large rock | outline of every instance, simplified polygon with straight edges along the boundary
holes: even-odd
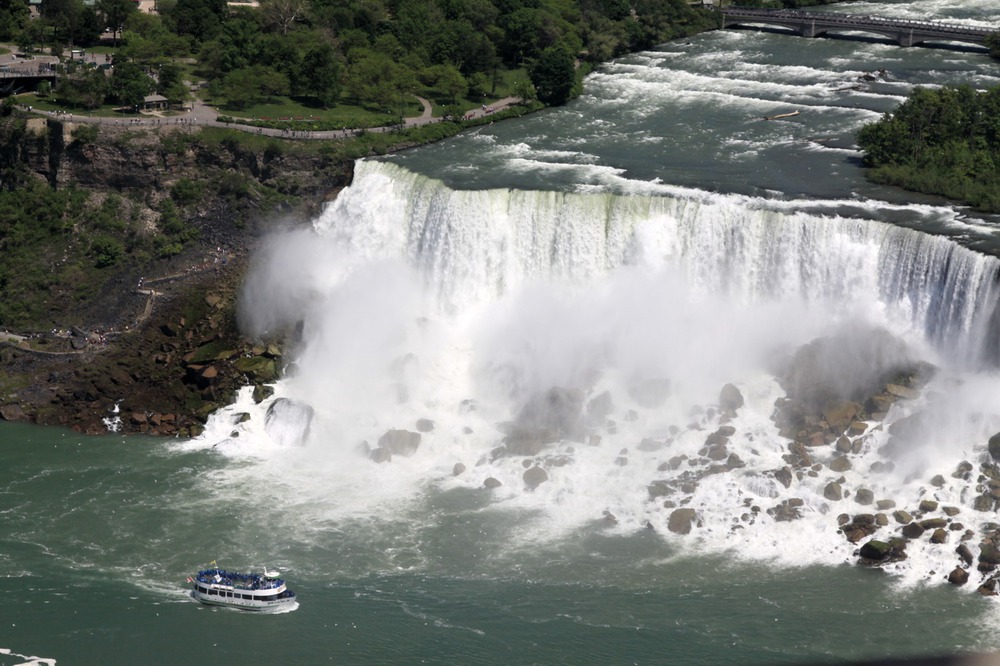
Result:
[[[614,412],[614,402],[610,392],[605,391],[588,401],[586,410],[588,422],[594,425],[603,425],[608,417]]]
[[[544,469],[536,465],[529,468],[523,473],[522,478],[527,487],[531,490],[533,490],[543,483],[548,480],[548,476]]]
[[[560,441],[559,432],[552,429],[527,429],[519,428],[511,432],[505,437],[504,442],[508,453],[512,455],[531,456],[538,455],[547,444]]]
[[[863,558],[880,561],[888,557],[892,550],[892,546],[886,542],[873,539],[862,546],[858,554]]]
[[[692,524],[696,516],[695,510],[688,508],[680,508],[674,510],[670,515],[668,522],[668,530],[674,533],[683,535],[691,532]]]
[[[421,433],[398,429],[392,429],[383,434],[378,441],[378,447],[388,449],[393,455],[408,456],[412,456],[417,450],[421,441]]]
[[[916,372],[917,366],[913,356],[904,342],[883,329],[871,328],[866,329],[844,328],[833,336],[817,339],[799,349],[778,378],[789,397],[804,404],[814,413],[822,413],[823,409],[848,401],[862,402],[882,391],[884,387],[898,376]]]
[[[584,395],[581,390],[558,387],[553,387],[547,391],[531,398],[522,408],[515,420],[515,427],[520,430],[529,431],[551,430],[562,436],[574,437],[583,432],[582,413]]]
[[[990,455],[993,460],[1000,460],[1000,432],[990,437],[988,441],[988,450]]]
[[[948,576],[948,582],[954,585],[962,586],[968,582],[969,576],[968,571],[960,567],[956,567]]]
[[[720,408],[724,411],[735,411],[741,408],[744,404],[744,397],[738,388],[730,383],[728,383],[721,388],[719,402]]]
[[[273,401],[268,408],[265,418],[265,430],[271,439],[280,445],[291,446],[300,446],[305,444],[310,432],[314,411],[310,405],[286,398],[280,398]]]

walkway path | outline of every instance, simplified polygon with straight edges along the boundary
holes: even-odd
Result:
[[[308,140],[323,140],[342,139],[359,135],[365,132],[391,132],[398,126],[387,126],[362,129],[350,129],[317,131],[261,128],[236,122],[232,123],[219,122],[219,111],[196,98],[185,113],[171,117],[143,116],[127,119],[100,117],[55,111],[44,111],[21,104],[21,108],[43,115],[74,123],[85,123],[109,126],[138,127],[199,126],[222,127],[260,135]],[[444,119],[434,117],[431,102],[418,96],[423,108],[421,115],[404,119],[402,127],[415,127],[442,121]],[[506,97],[480,109],[471,111],[465,115],[465,119],[480,118],[520,102],[519,97]]]

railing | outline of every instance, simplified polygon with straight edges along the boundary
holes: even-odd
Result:
[[[719,8],[718,10],[726,17],[743,18],[758,22],[783,24],[811,22],[825,26],[859,29],[893,29],[917,31],[923,34],[931,35],[954,36],[960,38],[969,38],[979,41],[998,31],[942,22],[901,19],[892,19],[874,16],[810,12],[791,10],[765,10],[746,8]]]

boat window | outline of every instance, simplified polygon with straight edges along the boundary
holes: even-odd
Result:
[[[219,593],[214,589],[209,589],[208,592],[209,595],[216,595]]]

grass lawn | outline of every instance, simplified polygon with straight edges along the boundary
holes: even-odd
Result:
[[[249,106],[242,109],[230,109],[224,106],[217,107],[219,113],[237,118],[269,120],[310,120],[327,122],[348,127],[370,127],[387,125],[397,120],[395,115],[352,104],[342,103],[330,109],[324,109],[307,105],[292,98],[277,97],[268,102]],[[422,112],[422,106],[415,98],[403,109],[406,117],[419,116]]]
[[[127,118],[142,117],[138,114],[118,111],[116,106],[106,105],[90,110],[71,107],[57,103],[52,97],[40,97],[34,93],[23,93],[16,96],[19,103],[31,106],[35,109],[45,111],[62,111],[70,114],[114,118]]]

